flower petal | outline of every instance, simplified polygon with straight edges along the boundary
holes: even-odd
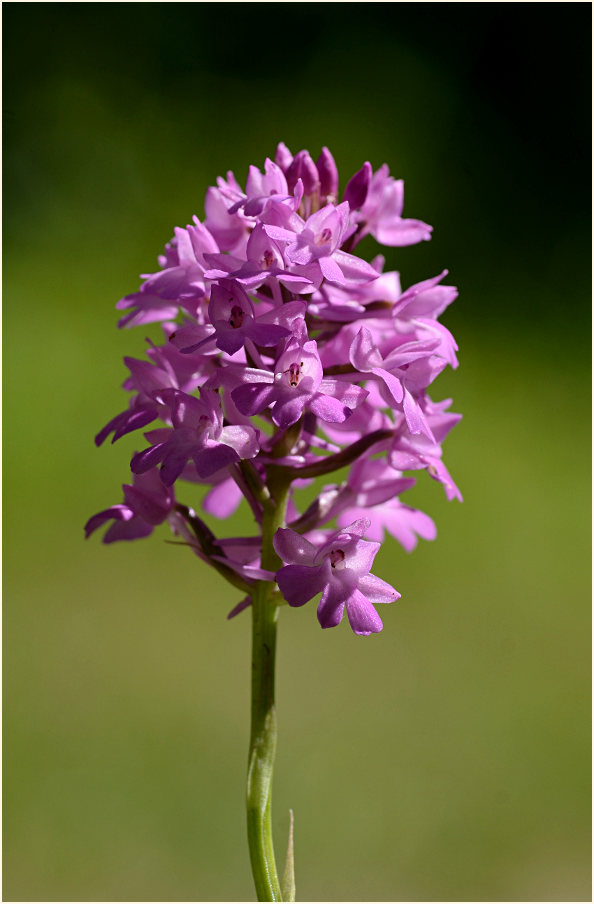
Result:
[[[349,409],[339,400],[323,393],[317,393],[311,400],[309,404],[310,410],[318,417],[324,421],[331,423],[343,423],[351,413],[350,407]]]
[[[344,276],[342,271],[335,259],[329,256],[324,256],[319,258],[318,262],[323,275],[328,280],[339,283],[344,283]],[[307,261],[297,261],[297,263],[307,263]]]
[[[396,601],[402,595],[386,582],[372,574],[368,574],[359,578],[358,585],[358,590],[367,598],[370,603],[378,604],[383,603],[390,603]]]
[[[266,408],[273,400],[275,393],[275,389],[271,383],[252,383],[236,387],[231,393],[231,397],[240,412],[247,416],[252,416],[258,414]]]
[[[128,521],[134,517],[134,513],[132,509],[125,505],[118,504],[91,517],[87,522],[85,526],[85,535],[87,540],[91,534],[109,520]]]
[[[316,547],[305,538],[290,528],[279,528],[276,532],[273,539],[273,543],[275,551],[284,563],[289,564],[312,565],[317,549]]]
[[[317,614],[318,620],[322,628],[328,628],[337,626],[341,622],[344,611],[344,602],[337,601],[336,597],[330,593],[330,588],[327,588],[322,597],[317,609]]]
[[[359,590],[355,590],[346,601],[347,616],[352,629],[355,634],[363,636],[367,636],[372,633],[377,633],[381,631],[383,627],[382,621],[373,606]]]
[[[201,478],[205,478],[209,477],[217,471],[234,463],[239,460],[239,456],[236,451],[229,446],[222,443],[207,449],[197,450],[194,453],[193,458],[198,474]]]
[[[259,431],[249,426],[231,425],[223,428],[220,434],[219,439],[220,443],[230,447],[236,451],[240,458],[245,459],[253,458],[257,453],[259,449]]]
[[[317,566],[288,565],[277,571],[276,581],[284,597],[291,606],[302,606],[323,590],[327,580],[326,575],[326,569],[323,565]]]
[[[147,471],[161,462],[167,453],[168,442],[161,442],[139,453],[135,454],[131,460],[130,465],[132,472],[136,474],[141,474]]]

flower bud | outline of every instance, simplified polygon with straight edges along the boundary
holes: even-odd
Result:
[[[280,142],[277,147],[275,155],[275,162],[283,171],[285,174],[293,159],[293,156],[290,151],[284,143]]]
[[[286,173],[287,182],[289,191],[292,192],[299,178],[303,181],[305,195],[311,195],[317,190],[319,190],[319,176],[318,171],[308,151],[302,150],[297,153],[294,158]]]
[[[352,210],[361,208],[367,197],[372,175],[372,168],[369,162],[365,162],[363,166],[350,180],[345,188],[344,199],[348,202],[351,209]]]
[[[333,156],[327,147],[323,147],[316,164],[319,176],[320,184],[320,193],[322,197],[335,199],[338,192],[338,171]]]

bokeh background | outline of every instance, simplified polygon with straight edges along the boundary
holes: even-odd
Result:
[[[464,505],[446,502],[440,487],[423,474],[410,498],[437,520],[439,538],[409,554],[387,541],[376,570],[402,592],[402,600],[384,612],[385,632],[367,639],[353,637],[347,625],[322,633],[312,607],[281,612],[278,690],[280,735],[273,810],[279,851],[285,847],[289,807],[295,808],[298,900],[339,900],[590,900],[589,463],[590,218],[590,5],[586,4],[342,4],[14,3],[4,5],[4,528],[4,900],[253,900],[245,837],[243,802],[248,733],[249,615],[224,620],[237,598],[184,549],[165,545],[166,529],[146,541],[109,547],[82,538],[88,516],[120,500],[136,438],[96,450],[92,435],[123,406],[124,353],[141,357],[147,330],[117,333],[115,305],[154,264],[173,227],[201,214],[205,188],[231,167],[241,180],[283,140],[293,149],[331,147],[345,181],[366,159],[406,180],[405,213],[435,225],[433,242],[387,252],[406,286],[448,267],[461,296],[443,319],[459,340],[461,369],[441,375],[433,397],[452,397],[465,418],[446,442],[446,461],[465,494]],[[250,528],[246,517],[234,520],[228,532]]]

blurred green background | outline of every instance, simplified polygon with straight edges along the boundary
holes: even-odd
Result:
[[[284,139],[291,149],[331,147],[344,180],[367,159],[406,180],[405,214],[434,224],[433,242],[387,252],[388,265],[401,271],[404,286],[448,268],[461,296],[443,319],[459,339],[461,368],[440,376],[432,396],[452,398],[465,419],[446,442],[445,459],[466,500],[448,505],[439,486],[422,474],[410,498],[435,518],[439,537],[407,556],[393,540],[384,545],[376,571],[402,591],[402,601],[384,610],[385,632],[366,639],[353,637],[347,625],[321,632],[312,607],[281,611],[278,689],[280,736],[273,808],[279,852],[285,848],[289,806],[295,808],[298,900],[590,900],[590,585],[589,581],[590,11],[589,4],[14,4],[4,5],[4,464],[5,468],[4,691],[4,900],[253,900],[242,810],[248,735],[249,615],[224,620],[237,598],[184,549],[165,545],[166,529],[146,541],[109,547],[82,538],[88,516],[120,500],[136,438],[96,450],[93,434],[124,405],[122,355],[143,356],[145,330],[117,333],[115,301],[138,286],[175,226],[202,214],[203,194],[218,174],[232,168],[240,180]],[[228,530],[250,528],[246,516]]]

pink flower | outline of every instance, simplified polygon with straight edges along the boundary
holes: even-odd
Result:
[[[206,478],[223,468],[243,459],[253,458],[259,449],[258,431],[253,428],[239,425],[223,426],[222,411],[218,394],[210,390],[202,390],[200,400],[179,391],[165,390],[161,395],[161,400],[171,408],[172,428],[153,431],[147,437],[155,442],[149,449],[135,455],[131,462],[132,472],[141,474],[162,462],[161,479],[166,486],[171,486],[182,473],[187,463],[192,460],[200,477]]]
[[[133,485],[123,485],[124,495],[124,504],[116,505],[93,516],[85,526],[85,534],[87,538],[102,525],[111,520],[113,523],[103,536],[103,543],[109,543],[121,540],[132,540],[148,536],[152,533],[155,526],[161,524],[173,510],[175,503],[174,491],[165,487],[156,469],[152,469],[141,475],[134,475]]]
[[[240,376],[244,383],[232,391],[231,396],[240,412],[250,417],[271,406],[273,422],[284,429],[297,422],[306,408],[323,420],[335,423],[343,422],[366,396],[366,391],[358,386],[323,377],[323,369],[315,341],[303,341],[294,337],[288,341],[276,362],[273,373],[265,370],[246,368]]]
[[[422,221],[402,218],[404,198],[403,180],[396,180],[389,175],[389,168],[384,164],[373,175],[365,201],[356,219],[363,225],[358,239],[369,233],[382,244],[390,246],[404,246],[414,244],[431,238],[432,227]]]
[[[349,281],[367,282],[377,278],[378,274],[373,267],[359,258],[344,251],[340,247],[345,239],[349,228],[349,206],[346,201],[337,206],[330,204],[314,213],[305,221],[282,205],[267,209],[271,218],[274,212],[281,223],[266,223],[264,229],[267,235],[274,240],[285,245],[285,255],[290,264],[299,268],[304,268],[304,273],[312,275],[312,280],[319,284],[323,278],[341,285],[345,284]]]
[[[321,592],[322,596],[317,612],[322,628],[335,627],[342,619],[345,607],[351,627],[356,634],[367,635],[381,631],[383,626],[373,604],[394,602],[401,596],[390,584],[369,573],[380,544],[366,541],[361,538],[369,525],[368,519],[361,519],[329,536],[319,548],[291,529],[278,529],[274,539],[274,549],[286,565],[277,572],[276,579],[279,587],[290,606],[301,606]]]

